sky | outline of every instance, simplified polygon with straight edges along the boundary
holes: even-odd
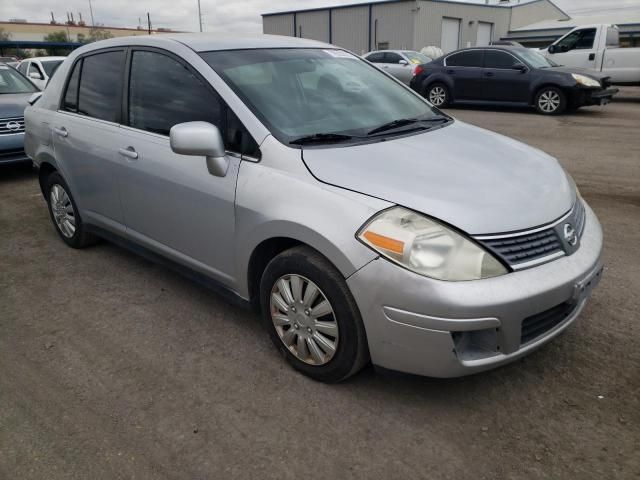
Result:
[[[153,27],[162,27],[185,31],[198,31],[197,0],[91,0],[95,22],[108,26],[129,27],[136,28],[140,20],[146,27],[146,13],[150,13]],[[262,33],[261,13],[277,11],[310,8],[322,6],[364,2],[366,0],[201,0],[204,27],[205,31],[221,33]],[[57,21],[62,22],[66,20],[66,11],[72,11],[77,20],[79,11],[87,23],[90,23],[89,0],[0,0],[0,20],[8,20],[12,18],[21,18],[33,22],[49,22],[52,10]],[[596,10],[640,9],[640,0],[555,0],[556,4],[571,14],[586,14]],[[468,0],[483,4],[485,0]]]

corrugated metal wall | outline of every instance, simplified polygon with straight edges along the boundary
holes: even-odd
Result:
[[[409,49],[413,48],[414,38],[414,16],[417,14],[418,1],[407,1],[405,2],[394,3],[375,5],[372,6],[372,49],[377,49],[380,43],[388,44],[388,49]]]
[[[325,42],[329,43],[329,10],[321,10],[323,11],[301,12],[296,15],[296,36]]]
[[[420,9],[415,18],[414,48],[418,50],[428,46],[440,46],[442,29],[442,17],[461,19],[460,38],[459,48],[463,48],[468,45],[475,46],[479,21],[493,24],[493,40],[502,37],[509,31],[510,15],[510,9],[503,7],[490,7],[479,5],[459,4],[425,0],[419,0]]]
[[[368,36],[369,6],[363,6],[361,7],[341,8],[332,10],[332,43],[360,55],[369,51],[368,44]]]
[[[557,7],[545,0],[521,5],[514,8],[512,10],[510,29],[515,29],[541,21],[552,19],[569,19]]]
[[[268,34],[292,36],[294,35],[293,28],[294,18],[294,14],[284,14],[280,15],[275,15],[263,16],[263,33]]]

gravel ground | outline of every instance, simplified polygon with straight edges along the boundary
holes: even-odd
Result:
[[[442,380],[376,373],[371,367],[344,384],[329,386],[313,382],[286,367],[253,314],[228,305],[215,295],[171,272],[107,243],[82,251],[66,248],[53,231],[34,174],[28,169],[0,168],[0,479],[96,479],[315,478],[625,479],[640,478],[640,253],[640,89],[625,89],[620,100],[603,108],[586,108],[573,115],[547,119],[527,111],[450,109],[457,118],[524,141],[556,156],[575,178],[584,197],[596,211],[605,229],[606,274],[580,319],[559,338],[522,361],[494,371],[462,379]]]

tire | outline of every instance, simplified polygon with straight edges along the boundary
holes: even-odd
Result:
[[[434,83],[426,87],[425,94],[425,98],[436,107],[440,108],[448,106],[451,100],[451,99],[448,87],[442,83]]]
[[[566,96],[562,90],[556,87],[548,86],[539,90],[535,98],[535,107],[538,113],[545,115],[558,115],[563,113],[567,107],[567,100]]]
[[[358,372],[369,360],[365,329],[355,301],[342,275],[329,261],[314,250],[305,246],[298,246],[285,251],[275,257],[267,266],[262,276],[260,286],[260,302],[263,322],[275,346],[295,369],[316,380],[328,383],[339,382]],[[312,302],[305,303],[315,290],[318,294]],[[327,311],[325,299],[328,303],[332,313],[322,314]]]
[[[69,246],[73,248],[83,248],[95,244],[99,239],[86,231],[85,226],[78,212],[78,209],[68,186],[62,177],[58,172],[53,172],[46,178],[45,189],[45,197],[53,225],[61,239]]]

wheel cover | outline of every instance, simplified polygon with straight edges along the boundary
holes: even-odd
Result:
[[[436,106],[440,106],[444,104],[446,99],[446,93],[443,87],[437,86],[429,90],[429,100],[432,104]]]
[[[331,361],[337,350],[339,335],[338,327],[333,308],[325,295],[315,283],[300,275],[290,274],[281,277],[275,282],[270,295],[270,315],[276,331],[280,339],[287,349],[298,359],[308,364],[317,366],[324,365]]]
[[[551,113],[555,111],[559,108],[561,101],[560,95],[556,91],[548,90],[543,92],[540,96],[538,100],[538,104],[541,110],[547,113]]]
[[[56,226],[65,238],[72,238],[76,230],[76,217],[74,209],[69,196],[63,187],[58,184],[54,184],[51,189],[50,194],[50,204]]]

